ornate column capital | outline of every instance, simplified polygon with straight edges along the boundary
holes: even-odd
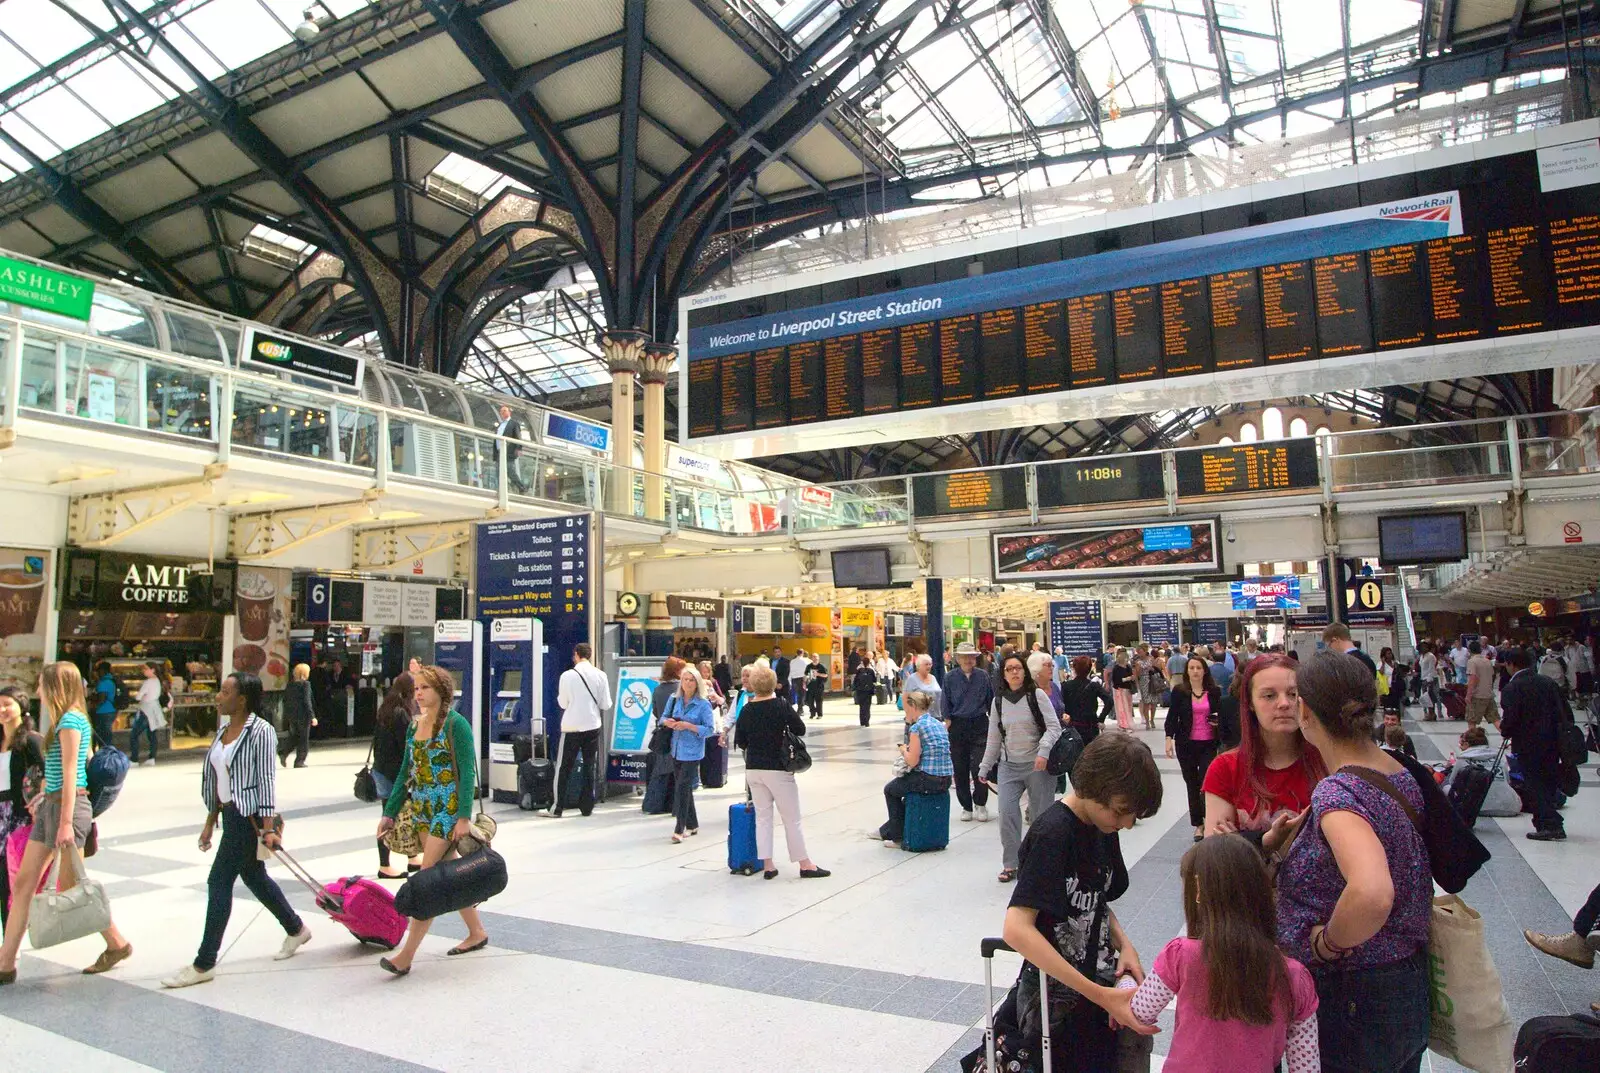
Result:
[[[643,347],[642,362],[640,370],[640,379],[645,384],[665,384],[674,367],[676,359],[676,347],[659,343],[648,343]]]
[[[646,333],[636,330],[607,329],[597,333],[596,340],[601,349],[611,374],[637,374],[641,372],[644,353],[648,340]]]

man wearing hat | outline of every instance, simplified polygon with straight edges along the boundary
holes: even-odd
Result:
[[[989,676],[977,667],[978,651],[970,642],[962,642],[955,649],[956,667],[947,674],[944,685],[945,720],[949,735],[956,793],[962,811],[960,819],[966,823],[973,820],[988,821],[987,807],[988,789],[981,776],[980,766],[987,742],[990,707],[995,693]]]

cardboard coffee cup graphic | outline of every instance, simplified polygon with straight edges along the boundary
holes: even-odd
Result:
[[[236,590],[239,630],[243,639],[254,642],[266,641],[270,631],[276,596],[275,584],[265,574],[252,572],[241,572]]]
[[[0,638],[29,634],[35,631],[44,591],[46,578],[42,571],[29,572],[23,563],[0,565]]]

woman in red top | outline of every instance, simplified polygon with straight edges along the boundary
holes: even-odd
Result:
[[[1300,707],[1296,679],[1296,662],[1283,654],[1270,653],[1256,657],[1244,668],[1240,685],[1241,745],[1216,757],[1207,770],[1203,785],[1206,835],[1244,830],[1268,830],[1279,817],[1293,817],[1310,805],[1312,787],[1327,773],[1318,751],[1304,740],[1297,721]]]

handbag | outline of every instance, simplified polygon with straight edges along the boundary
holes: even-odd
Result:
[[[1430,914],[1429,975],[1431,1018],[1428,1048],[1480,1073],[1501,1073],[1512,1068],[1515,1027],[1503,995],[1500,978],[1487,947],[1482,917],[1455,894],[1434,897]]]
[[[783,730],[782,755],[785,771],[796,774],[806,772],[812,765],[812,759],[804,742],[791,728],[785,726]]]
[[[470,824],[470,832],[454,842],[457,852],[464,857],[487,848],[492,840],[497,830],[497,822],[480,809]],[[463,789],[460,783],[460,770],[457,760],[453,739],[447,735],[451,757],[452,771],[456,777],[458,799]],[[475,786],[472,790],[475,797]]]
[[[34,895],[30,906],[28,933],[31,946],[35,949],[42,949],[107,930],[111,925],[109,900],[102,884],[88,876],[80,851],[74,846],[66,855],[68,866],[72,868],[76,883],[68,890],[59,889],[61,870],[58,869],[58,889]]]
[[[276,834],[281,841],[285,824],[282,815],[274,815],[257,824],[252,820],[256,830],[257,840],[256,850],[258,860],[265,862],[273,859],[274,851],[265,844],[264,839],[267,834]]]
[[[375,736],[373,741],[369,746],[369,754],[361,769],[356,773],[354,781],[354,795],[357,800],[370,803],[377,801],[379,797],[375,780],[372,773],[371,766],[375,750]]]
[[[416,821],[416,810],[409,793],[414,787],[414,781],[408,780],[408,795],[397,816],[392,827],[384,834],[383,839],[386,846],[394,853],[409,857],[421,856],[425,847],[423,827]]]

